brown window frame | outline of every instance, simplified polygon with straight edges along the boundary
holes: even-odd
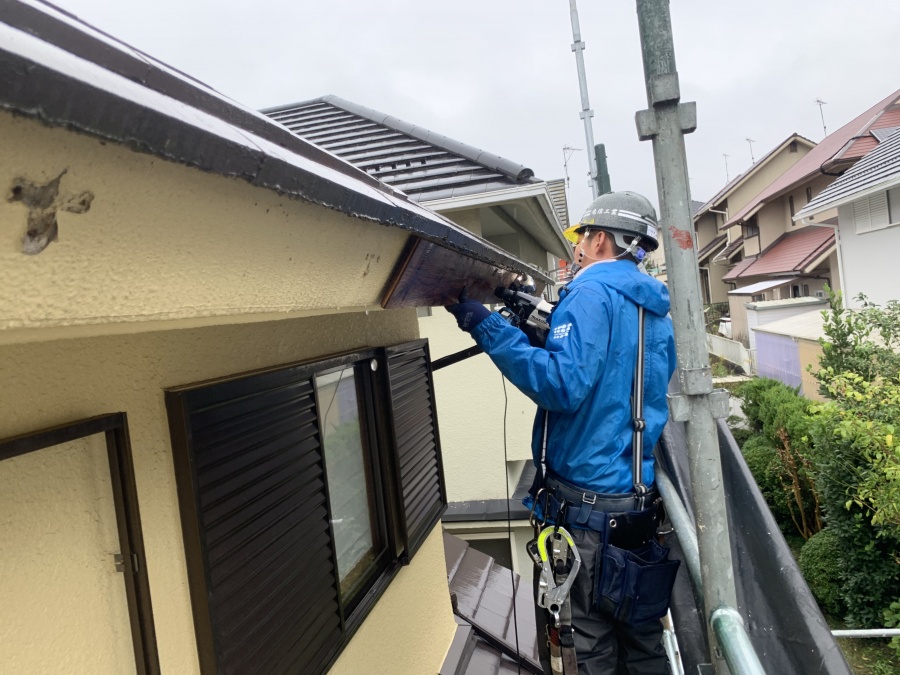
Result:
[[[329,601],[317,607],[329,627],[313,655],[302,653],[300,665],[311,675],[319,675],[331,667],[403,565],[408,564],[427,535],[440,520],[447,503],[434,403],[434,389],[427,339],[390,347],[359,350],[173,388],[166,392],[192,604],[201,672],[210,673],[231,670],[245,655],[225,654],[222,626],[216,626],[216,612],[235,616],[234,608],[218,603],[207,543],[198,469],[202,459],[194,460],[192,415],[198,410],[190,399],[217,401],[223,406],[267,392],[267,378],[280,378],[308,388],[316,402],[306,416],[320,424],[320,408],[315,388],[315,377],[353,365],[361,414],[360,420],[376,494],[376,517],[384,545],[350,598],[341,598],[333,526],[327,513],[329,545],[319,555],[331,554],[319,562],[330,567],[330,585],[320,592]],[[330,511],[327,470],[319,431],[313,431],[305,461],[320,467],[326,511]],[[314,609],[303,618],[306,626],[313,626],[318,619]],[[246,652],[263,649],[258,643],[247,643]],[[292,572],[295,580],[301,583],[306,575]],[[428,414],[422,414],[422,399],[427,399]],[[426,437],[428,424],[432,427],[433,440]],[[225,425],[233,425],[233,419],[225,417]],[[415,443],[409,443],[411,429]],[[249,388],[241,394],[242,383]]]
[[[136,669],[138,675],[159,675],[160,670],[147,567],[126,413],[118,412],[88,418],[0,440],[0,461],[102,433],[105,437],[124,578]]]

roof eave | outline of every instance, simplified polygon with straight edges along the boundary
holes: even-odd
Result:
[[[900,173],[858,191],[847,194],[835,199],[825,199],[818,203],[815,199],[793,217],[793,221],[801,221],[805,219],[810,219],[814,216],[824,212],[847,204],[879,192],[888,190],[896,186],[900,185]]]

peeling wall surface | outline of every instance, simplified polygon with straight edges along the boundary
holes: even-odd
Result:
[[[382,291],[409,234],[395,228],[383,227],[227,178],[206,173],[0,112],[0,202],[0,342],[60,337],[53,332],[28,333],[32,329],[90,326],[90,334],[140,329],[133,324],[166,320],[165,327],[267,320],[285,316],[378,307]],[[44,187],[59,176],[56,216],[58,235],[39,250],[27,250],[30,214],[34,212],[14,191],[24,183]],[[93,198],[80,214],[64,207],[86,193]]]
[[[199,671],[164,395],[165,388],[326,355],[362,346],[396,344],[418,336],[414,309],[332,315],[270,322],[0,345],[0,437],[4,438],[105,413],[124,410],[128,418],[161,669],[163,673],[190,674]],[[129,628],[123,606],[121,575],[115,572],[110,554],[117,546],[109,499],[109,478],[93,440],[51,448],[0,463],[0,610],[0,672],[28,675],[50,672],[85,672],[118,675],[134,669]],[[340,673],[371,672],[372,663],[389,663],[400,653],[412,666],[403,672],[437,672],[454,633],[439,534],[434,534],[410,566],[401,571],[340,659]],[[342,278],[332,273],[323,275],[322,284]],[[29,260],[40,262],[57,244]],[[61,238],[66,236],[67,224],[61,219]],[[9,235],[2,255],[9,255]],[[366,649],[355,647],[358,638]]]

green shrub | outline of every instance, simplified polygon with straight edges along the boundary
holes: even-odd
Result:
[[[741,408],[751,429],[758,433],[762,431],[762,421],[760,417],[760,400],[762,395],[771,388],[784,385],[778,381],[770,378],[757,377],[740,384],[734,391],[734,395],[741,400]]]
[[[745,442],[741,449],[745,460],[751,473],[782,532],[787,533],[793,529],[790,512],[788,509],[780,477],[782,473],[782,469],[776,448],[772,442],[762,435],[753,435]]]
[[[869,457],[874,441],[884,438],[876,423],[858,411],[833,402],[814,407],[815,416],[810,430],[816,481],[821,496],[826,523],[841,544],[844,583],[841,591],[848,611],[846,619],[850,625],[862,627],[880,627],[890,602],[900,596],[900,528],[891,522],[872,522],[879,512],[874,506],[881,503],[884,494],[877,490],[871,501],[864,499],[860,489],[864,486],[891,485],[879,477],[878,470]]]
[[[894,437],[900,428],[900,361],[897,350],[900,339],[900,305],[892,301],[883,309],[871,304],[862,296],[863,310],[854,312],[843,309],[840,295],[829,292],[830,308],[824,315],[823,329],[828,338],[823,344],[823,355],[816,375],[823,393],[831,399],[829,403],[812,406],[813,420],[809,430],[814,470],[828,527],[838,539],[842,565],[842,595],[847,608],[847,622],[853,626],[878,627],[891,617],[891,603],[900,597],[900,455]],[[880,338],[881,345],[872,341],[873,334]]]
[[[842,617],[845,610],[841,590],[842,579],[841,570],[842,553],[840,540],[830,529],[826,528],[811,536],[804,544],[798,558],[798,564],[812,592],[825,612],[834,617]]]

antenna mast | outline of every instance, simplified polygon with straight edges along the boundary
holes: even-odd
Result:
[[[747,141],[750,148],[751,160],[754,165],[755,163],[755,158],[753,152],[752,144],[756,142],[756,141],[748,137],[745,140]]]
[[[586,141],[588,152],[589,169],[593,198],[597,198],[599,191],[596,158],[594,152],[594,143],[591,119],[594,113],[590,107],[588,95],[583,53],[586,44],[581,40],[576,0],[569,0],[574,43],[570,47],[575,54],[582,104],[582,111],[580,115],[584,123]]]
[[[814,101],[819,106],[823,129],[823,133],[826,138],[827,136],[827,130],[824,118],[823,106],[828,103],[819,98]]]

